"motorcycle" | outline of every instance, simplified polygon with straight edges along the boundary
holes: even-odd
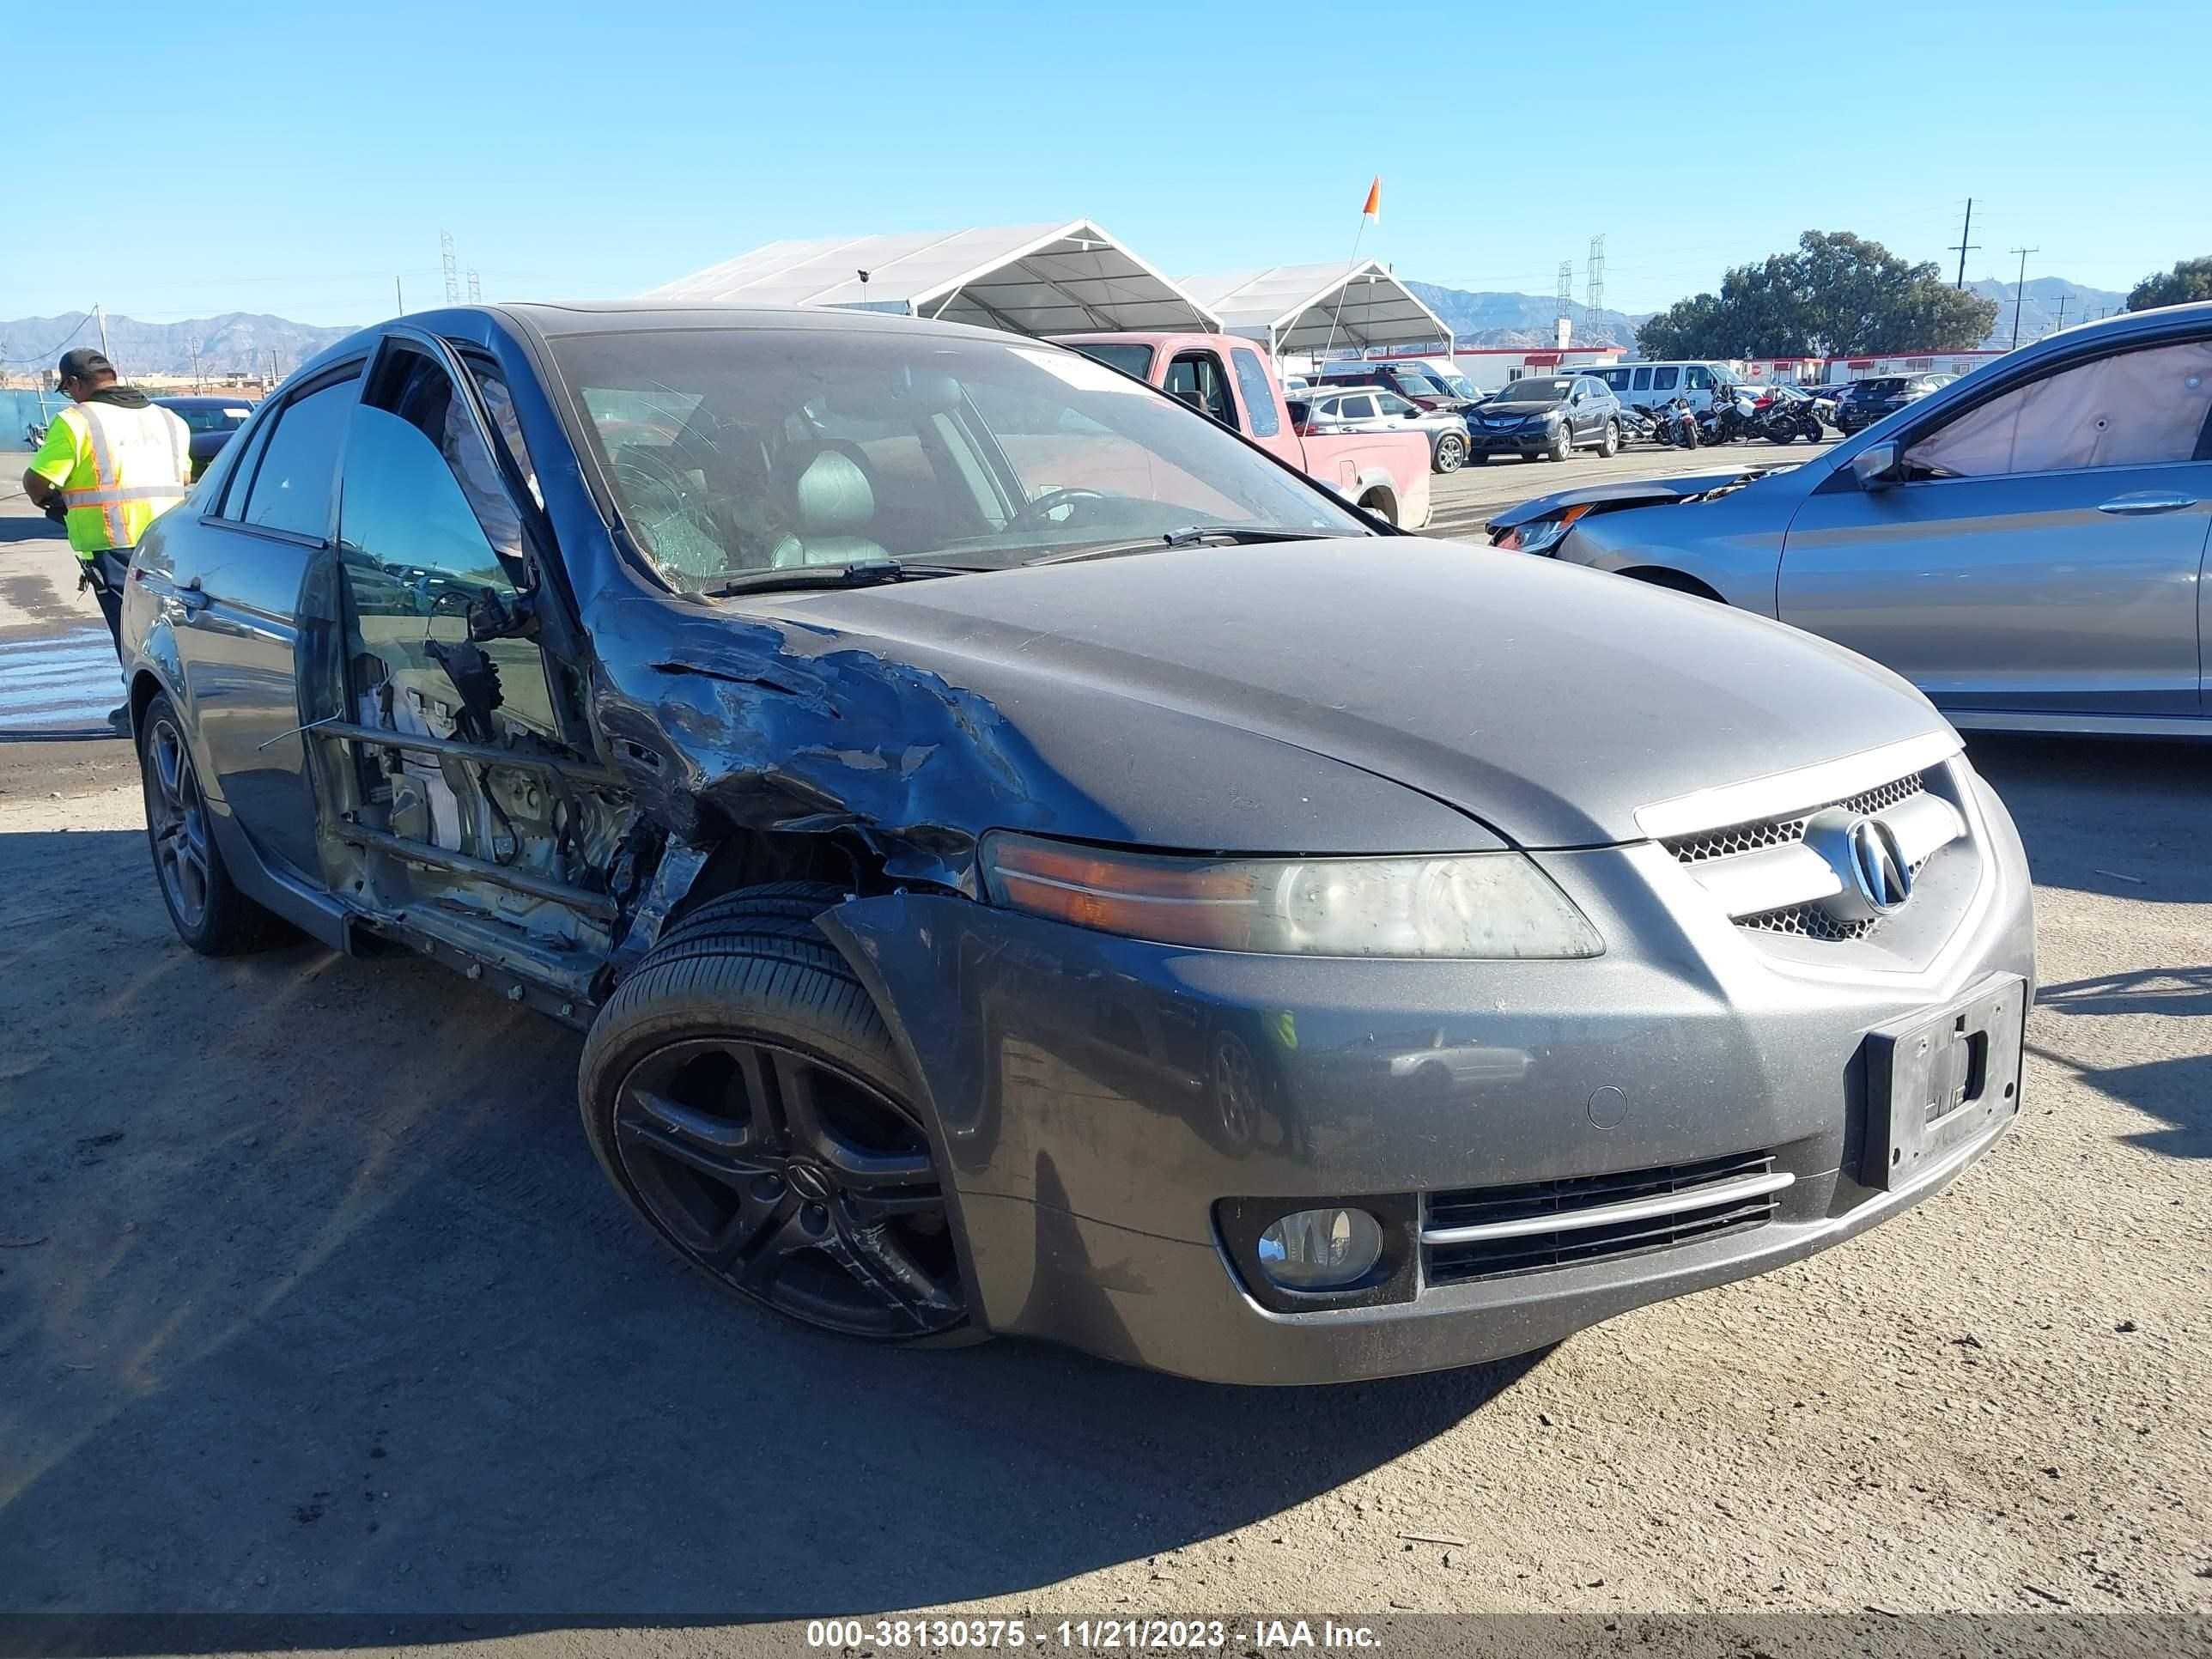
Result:
[[[1649,410],[1656,441],[1665,445],[1691,448],[1697,447],[1702,440],[1698,418],[1684,398],[1678,395],[1668,402]]]
[[[1699,441],[1712,446],[1729,444],[1749,435],[1753,427],[1754,411],[1751,398],[1740,391],[1717,390],[1708,408],[1696,416]]]
[[[1822,428],[1814,400],[1809,398],[1787,398],[1778,392],[1754,416],[1753,434],[1773,443],[1785,445],[1802,438],[1817,443],[1822,438]]]

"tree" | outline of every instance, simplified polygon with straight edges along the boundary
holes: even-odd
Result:
[[[2212,299],[2212,256],[2178,261],[2171,271],[2153,274],[2136,284],[2128,295],[2125,307],[2130,313]]]
[[[1808,231],[1794,250],[1726,272],[1718,295],[1703,294],[1682,301],[1647,320],[1637,332],[1639,352],[1661,358],[1741,358],[1791,356],[1878,355],[1965,349],[1978,345],[1995,323],[1996,302],[1946,285],[1934,263],[1909,264],[1876,243],[1847,234]]]

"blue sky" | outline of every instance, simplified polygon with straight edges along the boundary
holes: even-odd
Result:
[[[1574,260],[1578,299],[1590,234],[1607,234],[1609,305],[1653,309],[1814,228],[1853,230],[1950,269],[1962,203],[1977,198],[1970,276],[2014,273],[2009,247],[2038,245],[2028,270],[2117,289],[2179,258],[2212,252],[2212,8],[2197,0],[2090,9],[2010,0],[1956,5],[1237,4],[611,4],[567,0],[184,5],[109,0],[112,45],[72,24],[49,61],[105,80],[113,96],[47,107],[43,148],[18,117],[9,226],[0,236],[0,318],[90,306],[158,321],[247,309],[318,322],[364,322],[390,313],[396,272],[413,307],[437,300],[441,227],[492,298],[618,297],[773,239],[1091,216],[1173,274],[1343,257],[1370,176],[1383,176],[1382,221],[1364,248],[1411,276],[1463,287],[1551,292],[1559,260]]]

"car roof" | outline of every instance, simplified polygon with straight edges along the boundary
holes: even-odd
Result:
[[[449,307],[400,316],[363,328],[327,347],[287,379],[295,380],[357,356],[394,324],[403,323],[432,334],[477,331],[487,318],[511,333],[545,339],[580,334],[670,331],[705,329],[799,331],[827,333],[899,332],[946,338],[1009,340],[1051,348],[1054,342],[988,328],[915,318],[892,312],[823,307],[632,301],[588,302],[526,302]]]

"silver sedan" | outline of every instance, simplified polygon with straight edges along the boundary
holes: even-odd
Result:
[[[1590,487],[1527,502],[1490,520],[1492,544],[1611,571],[1778,617],[1860,652],[1911,679],[1960,727],[2212,736],[2212,700],[2203,651],[2212,617],[2204,580],[2212,516],[2212,303],[2131,314],[2061,332],[2001,359],[1890,415],[1817,459],[1791,468]]]

